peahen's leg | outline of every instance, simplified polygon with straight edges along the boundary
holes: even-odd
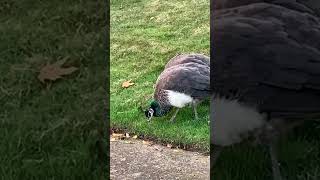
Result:
[[[276,148],[279,137],[280,134],[279,129],[275,128],[274,124],[273,126],[269,124],[269,125],[266,126],[265,132],[265,136],[271,161],[272,171],[273,176],[273,180],[282,180],[280,169],[280,166],[278,160],[278,156]]]
[[[223,149],[224,148],[220,146],[210,145],[213,146],[213,150],[212,148],[210,155],[211,153],[210,166],[210,170],[211,172],[215,172],[214,168],[216,164],[217,160],[219,157]]]
[[[178,108],[177,108],[170,120],[170,122],[174,122],[177,114],[180,109]]]
[[[196,120],[200,119],[198,118],[197,107],[197,103],[196,102],[192,102],[193,112],[194,110],[194,116],[195,120]]]
[[[272,166],[273,180],[282,180],[279,164],[276,150],[276,144],[277,143],[273,142],[269,144],[269,150]]]
[[[212,168],[213,167],[214,167],[216,162],[219,157],[219,156],[222,151],[223,147],[219,146],[214,146],[212,153],[211,152],[212,158],[212,162],[210,163]]]

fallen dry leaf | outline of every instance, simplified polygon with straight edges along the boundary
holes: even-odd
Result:
[[[136,135],[135,135],[131,138],[136,139],[139,137]]]
[[[177,149],[172,150],[175,152],[181,152],[181,150]]]
[[[116,139],[112,137],[110,138],[110,142],[112,142],[116,141]]]
[[[154,149],[161,152],[162,150],[163,152],[163,149],[159,147],[156,146]]]
[[[117,133],[112,133],[112,136],[115,137],[123,137],[124,135],[125,134]]]
[[[149,146],[152,145],[152,142],[148,141],[144,141],[143,139],[142,143]]]
[[[134,144],[134,142],[130,141],[124,141],[125,144]]]
[[[129,80],[124,82],[123,81],[122,86],[123,88],[127,88],[135,84],[131,82],[133,80]]]
[[[62,78],[63,75],[68,75],[72,73],[78,69],[79,68],[73,67],[63,68],[62,65],[66,62],[67,58],[65,58],[61,60],[56,62],[57,63],[51,64],[48,63],[40,69],[40,74],[39,72],[38,78],[43,84],[45,80],[49,80],[54,81],[60,78]]]
[[[118,139],[122,139],[126,136],[124,134],[120,134],[114,133],[110,136],[112,136],[112,138]]]
[[[167,144],[167,146],[168,148],[172,148],[172,145],[171,144]]]

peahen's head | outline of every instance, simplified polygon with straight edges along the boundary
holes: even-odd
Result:
[[[160,106],[158,102],[155,100],[154,100],[150,103],[150,107],[146,110],[145,111],[145,115],[148,119],[149,122],[151,120],[153,116],[158,116],[158,111],[160,110]]]

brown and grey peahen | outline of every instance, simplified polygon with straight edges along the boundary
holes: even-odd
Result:
[[[154,98],[149,107],[145,112],[145,114],[149,122],[153,116],[158,117],[166,115],[173,107],[177,108],[170,120],[171,122],[174,121],[179,109],[184,107],[187,105],[192,105],[194,113],[195,119],[198,119],[197,109],[196,108],[197,104],[210,96],[210,60],[207,56],[199,54],[183,54],[174,57],[167,63],[164,70],[160,75],[157,80],[154,93]]]
[[[268,145],[272,164],[273,178],[279,180],[281,177],[275,145],[278,135],[308,120],[320,118],[320,20],[314,10],[302,4],[288,5],[290,0],[275,4],[267,3],[256,3],[245,5],[241,4],[242,0],[236,0],[242,6],[214,11],[211,18],[212,24],[211,30],[213,39],[211,43],[212,50],[211,54],[214,58],[211,82],[213,90],[211,112],[211,142],[214,146],[213,153],[213,166],[223,147],[229,146],[238,143],[252,135],[260,142]]]
[[[320,16],[320,1],[318,0],[217,0],[212,2],[213,8],[216,10],[231,8],[247,5],[255,3],[269,3],[282,6],[287,8],[301,12],[305,12],[315,16]]]

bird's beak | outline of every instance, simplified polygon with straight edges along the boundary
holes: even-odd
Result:
[[[147,121],[150,122],[153,116],[153,113],[151,113],[151,115],[148,119]]]

